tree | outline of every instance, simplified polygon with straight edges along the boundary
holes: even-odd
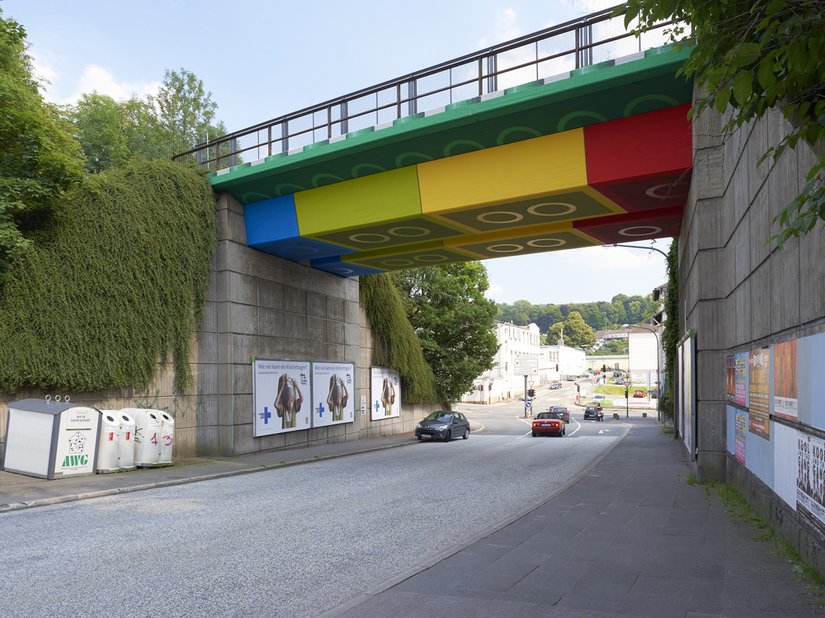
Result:
[[[11,261],[30,246],[33,237],[48,221],[52,210],[66,190],[76,183],[82,176],[79,148],[67,127],[61,122],[55,109],[45,103],[32,76],[31,60],[26,52],[26,37],[24,28],[14,20],[3,18],[0,9],[0,284],[4,279]]]
[[[212,94],[206,91],[202,81],[193,73],[181,67],[180,72],[167,70],[161,87],[156,97],[150,97],[150,103],[154,104],[158,111],[158,120],[168,136],[169,155],[187,150],[209,139],[225,134],[226,130],[221,122],[214,124],[217,105],[211,98]]]
[[[681,70],[684,75],[695,78],[705,95],[697,101],[692,113],[695,117],[707,108],[720,113],[731,111],[725,130],[731,130],[762,117],[772,108],[778,108],[791,123],[791,130],[768,147],[763,157],[777,158],[788,148],[793,148],[801,140],[811,145],[819,158],[808,172],[807,181],[800,194],[773,220],[781,226],[781,232],[772,238],[781,246],[789,237],[808,233],[825,215],[825,70],[825,22],[821,0],[719,0],[713,3],[702,0],[629,0],[624,7],[617,7],[616,14],[624,12],[626,25],[638,17],[641,31],[662,20],[675,20],[678,24],[671,28],[671,39],[678,42],[691,41],[695,43],[688,60]]]
[[[586,324],[580,313],[576,311],[572,311],[565,321],[554,324],[548,332],[547,341],[552,345],[561,343],[563,333],[563,341],[565,346],[589,350],[595,343],[595,334],[593,328]]]
[[[434,371],[438,395],[446,402],[456,401],[472,388],[473,380],[491,367],[498,345],[494,332],[496,305],[483,296],[489,285],[485,268],[478,262],[463,263],[392,272],[392,278],[404,301],[408,317],[419,337],[425,358]]]
[[[131,121],[125,108],[110,97],[94,92],[90,94],[83,94],[75,107],[71,110],[70,115],[85,160],[84,167],[88,173],[98,173],[112,167],[122,166],[130,157],[130,153],[127,129]]]

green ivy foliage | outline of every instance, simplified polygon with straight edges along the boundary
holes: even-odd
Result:
[[[70,193],[58,208],[48,237],[13,261],[0,302],[0,390],[11,393],[25,387],[54,388],[82,392],[113,388],[145,388],[156,378],[159,363],[172,357],[176,387],[184,390],[191,382],[189,363],[191,337],[201,326],[215,233],[215,201],[209,184],[198,172],[169,161],[145,161],[91,177]]]
[[[407,316],[400,294],[388,275],[370,275],[360,277],[360,300],[373,330],[374,343],[372,360],[375,365],[387,367],[400,372],[405,401],[417,403],[435,403],[439,401],[436,391],[433,371],[424,358],[420,342]]]
[[[662,344],[665,361],[666,389],[660,389],[659,405],[660,409],[667,418],[673,418],[673,387],[675,379],[675,363],[679,340],[679,283],[678,260],[678,241],[674,238],[667,256],[667,264],[666,268],[668,277],[664,310],[666,317],[662,338]]]

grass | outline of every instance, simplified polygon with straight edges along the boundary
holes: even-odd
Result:
[[[701,481],[693,474],[689,474],[687,484],[695,486],[703,486],[708,495],[715,490],[726,511],[731,517],[735,521],[752,526],[756,531],[754,540],[769,543],[774,552],[787,560],[794,578],[804,584],[808,591],[814,598],[815,604],[819,607],[823,607],[823,586],[825,586],[825,578],[811,565],[803,560],[797,550],[785,539],[779,536],[751,507],[737,489],[726,483],[714,481]]]

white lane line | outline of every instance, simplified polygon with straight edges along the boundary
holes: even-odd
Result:
[[[571,416],[571,422],[576,423],[577,426],[575,430],[574,431],[569,433],[568,435],[574,435],[582,427],[580,423],[573,418]]]

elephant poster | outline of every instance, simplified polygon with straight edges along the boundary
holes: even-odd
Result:
[[[354,385],[355,367],[354,363],[336,362],[313,362],[312,367],[312,423],[314,427],[354,422]]]
[[[401,399],[400,380],[398,372],[387,368],[373,367],[371,371],[371,398],[370,403],[372,421],[400,416]]]
[[[254,405],[253,436],[258,437],[287,432],[307,429],[311,427],[311,407],[310,363],[306,361],[255,360],[253,364],[253,397]]]

